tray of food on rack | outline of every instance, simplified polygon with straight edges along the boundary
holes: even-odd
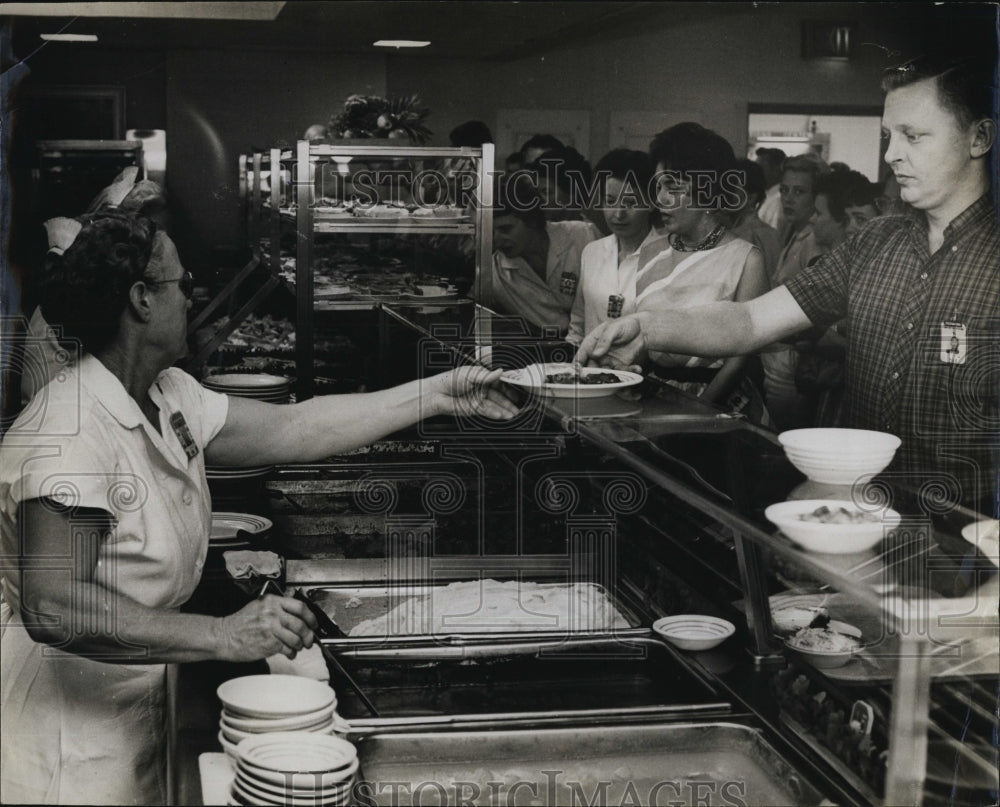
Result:
[[[387,640],[409,642],[433,639],[523,639],[527,636],[548,639],[588,635],[648,634],[648,619],[620,593],[613,593],[600,584],[588,582],[567,582],[544,577],[532,579],[523,576],[513,579],[480,579],[398,585],[372,584],[343,584],[313,587],[306,593],[347,633],[346,643],[369,645]]]

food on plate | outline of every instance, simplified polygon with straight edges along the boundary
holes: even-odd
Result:
[[[800,629],[788,640],[788,644],[796,649],[810,652],[825,653],[841,653],[853,651],[859,648],[859,642],[854,638],[834,631],[827,628],[815,628],[808,627]]]
[[[802,628],[811,627],[825,627],[829,620],[828,610],[824,607],[818,606],[789,605],[772,610],[772,622],[775,629],[783,633],[790,633]]]
[[[840,506],[832,508],[824,505],[810,512],[799,514],[798,519],[803,521],[826,524],[846,524],[877,523],[882,520],[878,515],[858,510],[851,510]]]
[[[605,372],[598,372],[586,374],[580,374],[572,372],[561,372],[546,375],[546,383],[553,384],[602,384],[621,383],[621,378],[613,373]]]
[[[453,583],[430,592],[409,597],[387,613],[359,623],[349,630],[350,637],[397,635],[429,635],[447,633],[484,633],[506,631],[590,631],[628,628],[629,624],[599,587],[587,583],[565,584],[539,583],[524,581],[500,581],[489,579]]]

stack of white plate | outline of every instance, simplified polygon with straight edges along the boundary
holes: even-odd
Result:
[[[232,804],[267,805],[287,805],[291,807],[315,807],[319,805],[339,805],[351,803],[352,787],[359,763],[355,746],[340,737],[298,732],[279,732],[244,739],[238,746],[236,757],[236,771],[230,795]]]
[[[272,471],[274,466],[269,465],[267,466],[252,466],[242,467],[220,466],[206,466],[206,478],[209,480],[230,480],[235,481],[248,480],[268,475]]]
[[[334,691],[327,683],[295,675],[266,674],[236,678],[221,684],[216,693],[223,704],[218,738],[226,753],[236,760],[237,745],[243,740],[257,735],[279,732],[293,732],[326,735],[343,725],[336,714],[337,699]]]
[[[272,530],[273,523],[265,517],[250,514],[234,512],[213,512],[208,546],[226,549],[237,549],[250,545],[247,536],[240,533],[248,533],[257,538],[264,538]]]
[[[288,403],[291,387],[291,382],[287,377],[258,373],[232,373],[213,375],[208,377],[202,382],[205,387],[212,390],[234,396],[254,399],[274,403]]]

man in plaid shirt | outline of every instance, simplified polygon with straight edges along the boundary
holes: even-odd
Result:
[[[814,325],[826,327],[846,316],[849,322],[847,425],[896,433],[904,442],[889,473],[904,484],[994,515],[997,511],[997,469],[1000,452],[1000,236],[990,185],[990,155],[998,129],[991,116],[995,61],[991,59],[942,63],[921,59],[885,72],[883,135],[888,140],[886,156],[908,208],[901,214],[877,219],[787,283],[747,303],[722,303],[670,313],[646,312],[605,323],[586,337],[576,358],[581,362],[607,363],[611,346],[634,361],[650,349],[719,357],[753,351]]]

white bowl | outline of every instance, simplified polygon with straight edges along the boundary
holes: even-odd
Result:
[[[900,525],[901,515],[890,508],[865,509],[850,501],[813,499],[788,501],[770,505],[763,514],[789,538],[809,551],[833,554],[845,554],[862,552],[871,548],[880,542],[885,535]],[[873,521],[841,524],[802,520],[800,516],[812,513],[823,506],[832,509],[843,508],[851,512],[863,512],[875,517]]]
[[[785,448],[787,458],[837,468],[866,468],[891,461],[895,452],[887,451],[874,452],[863,455],[853,455],[849,457],[839,458],[812,452],[806,452],[799,449]]]
[[[807,659],[814,666],[821,669],[828,669],[835,668],[845,665],[855,654],[861,650],[861,644],[856,638],[827,629],[816,629],[804,628],[784,641],[787,647]],[[810,635],[819,636],[825,636],[840,643],[842,647],[835,649],[820,649],[813,647],[805,647],[799,644],[803,636]]]
[[[879,471],[872,471],[871,468],[878,464],[869,464],[863,467],[857,466],[838,468],[819,461],[805,461],[789,457],[791,464],[812,481],[820,483],[842,486],[850,486],[862,480],[867,480],[886,467],[891,462],[891,458],[885,461]]]
[[[266,731],[293,731],[308,728],[322,722],[330,722],[335,708],[335,703],[327,707],[301,715],[296,715],[285,718],[249,718],[230,713],[225,707],[221,712],[221,722],[236,730],[248,733],[260,733]]]
[[[829,428],[811,428],[785,431],[778,435],[778,439],[791,463],[809,478],[815,481],[833,484],[851,484],[861,476],[878,474],[890,464],[901,442],[900,438],[888,433],[868,430]]]
[[[706,650],[717,646],[735,632],[735,626],[728,621],[714,617],[701,615],[676,615],[662,618],[655,621],[652,626],[653,630],[675,646],[685,650]]]
[[[263,728],[250,731],[236,728],[229,724],[224,718],[220,720],[219,727],[224,736],[232,743],[237,743],[248,737],[275,731],[299,731],[317,733],[331,733],[334,723],[333,718],[329,716],[322,721],[305,726],[290,728]]]
[[[357,762],[357,751],[353,744],[340,738],[327,735],[304,732],[277,732],[251,736],[238,745],[240,763],[254,769],[272,773],[336,774],[339,779],[343,779],[342,772]]]
[[[227,681],[218,687],[217,694],[229,714],[237,719],[256,718],[285,718],[305,715],[328,708],[336,702],[334,690],[326,683],[300,676],[273,674],[265,674],[240,677]]]

